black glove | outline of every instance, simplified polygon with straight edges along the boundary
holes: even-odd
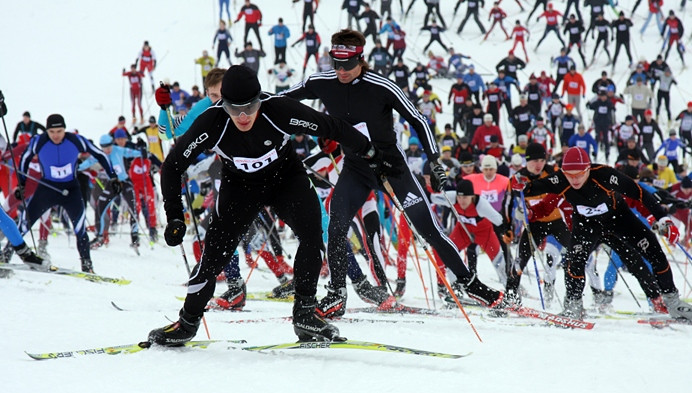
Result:
[[[178,219],[174,219],[168,223],[165,229],[164,234],[164,238],[166,242],[169,246],[176,246],[181,244],[185,235],[186,231],[186,225],[183,220]]]
[[[402,174],[402,170],[397,162],[398,156],[381,150],[370,144],[370,147],[363,157],[367,161],[369,166],[378,178],[383,176],[388,177],[397,177]]]
[[[114,195],[120,194],[120,193],[122,190],[122,183],[116,178],[114,178],[110,180],[109,185]]]
[[[430,163],[431,168],[430,183],[433,190],[440,192],[444,190],[444,187],[448,180],[445,170],[440,164],[432,160]]]
[[[4,117],[7,113],[7,108],[4,100],[4,96],[0,90],[0,117]]]
[[[21,201],[22,200],[24,199],[24,186],[20,184],[15,188],[15,189],[13,192],[16,199]]]

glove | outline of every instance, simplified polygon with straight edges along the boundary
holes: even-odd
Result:
[[[318,137],[318,146],[319,144],[321,150],[326,154],[331,154],[338,148],[338,144],[336,141],[326,138],[322,137]]]
[[[24,199],[24,186],[20,184],[15,188],[15,189],[13,192],[16,199],[20,201]]]
[[[656,218],[652,215],[650,215],[646,217],[648,224],[652,229],[653,230],[657,230],[655,229],[654,229],[656,221]]]
[[[167,244],[172,247],[175,246],[180,245],[182,242],[186,232],[186,225],[183,220],[178,219],[174,219],[167,224],[164,233],[164,238]]]
[[[115,195],[120,194],[120,193],[122,190],[122,183],[116,178],[114,178],[110,180],[109,185],[114,194]]]
[[[513,190],[519,192],[524,190],[528,182],[528,178],[525,176],[521,175],[518,173],[514,175],[514,182],[510,183]]]
[[[430,163],[431,168],[431,172],[430,179],[431,187],[436,191],[440,192],[444,190],[444,187],[448,181],[448,178],[444,169],[440,164],[432,160]]]
[[[361,156],[367,161],[369,166],[378,178],[383,177],[397,177],[402,174],[402,172],[397,161],[398,156],[392,154],[381,150],[370,144],[370,147],[365,155]]]
[[[166,111],[172,103],[172,99],[170,93],[170,85],[165,85],[161,81],[160,87],[156,89],[155,93],[156,103],[160,106],[162,110]]]
[[[660,235],[666,237],[669,243],[674,244],[678,242],[679,236],[679,230],[669,217],[667,216],[660,219],[654,226]]]
[[[512,230],[508,230],[502,234],[502,239],[505,244],[510,244],[513,242],[514,238],[514,234]]]

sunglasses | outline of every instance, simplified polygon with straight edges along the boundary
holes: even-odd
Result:
[[[346,71],[349,71],[355,68],[359,64],[360,56],[356,56],[345,58],[339,58],[335,57],[330,52],[330,56],[332,61],[332,65],[335,70],[342,68]]]
[[[250,116],[254,114],[259,110],[261,103],[259,96],[258,96],[251,101],[245,104],[233,104],[225,100],[223,102],[223,108],[230,116],[234,117],[238,117],[242,114],[245,114],[246,116]]]
[[[579,173],[571,174],[566,172],[565,170],[561,169],[562,173],[568,178],[573,179],[577,179],[586,173],[590,170],[590,167],[588,167],[583,170],[578,172]]]

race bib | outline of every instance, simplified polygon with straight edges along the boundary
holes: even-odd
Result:
[[[566,74],[567,72],[567,68],[561,67],[559,67],[558,70],[558,74]]]
[[[582,140],[577,140],[576,142],[576,146],[578,147],[586,150],[587,146],[588,145],[586,141]]]
[[[523,113],[519,114],[518,118],[521,122],[528,121],[529,119],[529,115],[526,113]]]
[[[530,93],[528,97],[529,97],[530,100],[534,101],[538,100],[539,97],[537,93]]]
[[[660,188],[664,188],[665,182],[664,180],[660,179],[656,179],[653,181],[653,185]]]
[[[490,203],[494,203],[498,202],[498,195],[496,190],[482,190],[480,196],[485,199]]]
[[[262,169],[278,158],[278,155],[275,149],[273,149],[261,157],[255,158],[233,157],[233,161],[235,165],[238,169],[247,173],[252,173],[258,171]]]
[[[569,121],[564,121],[562,125],[563,129],[570,129],[574,128],[574,126],[573,122]]]
[[[598,107],[598,113],[601,114],[606,114],[608,112],[608,108],[605,106],[602,106]]]
[[[141,175],[147,173],[147,168],[144,166],[134,165],[133,164],[132,169],[135,174]]]
[[[572,81],[572,82],[569,83],[570,88],[577,88],[578,86],[577,82]]]
[[[365,122],[362,122],[352,126],[362,134],[368,138],[368,140],[372,140],[371,139],[367,125]]]
[[[576,205],[578,213],[586,217],[590,217],[604,214],[608,212],[608,209],[605,203],[602,203],[597,206],[593,207],[581,205]]]
[[[68,177],[72,175],[73,171],[72,170],[72,165],[70,164],[66,164],[65,166],[59,167],[54,166],[50,166],[50,173],[52,178],[57,179],[63,179]]]
[[[466,224],[476,226],[477,224],[476,219],[471,217],[459,216],[460,220],[461,221]]]
[[[644,100],[644,96],[641,94],[636,94],[635,93],[634,98],[636,101],[640,101]]]
[[[252,57],[248,57],[246,60],[247,63],[252,63],[256,62],[256,58]]]
[[[113,165],[113,169],[116,174],[120,174],[124,172],[124,171],[121,165],[117,164],[119,165]]]

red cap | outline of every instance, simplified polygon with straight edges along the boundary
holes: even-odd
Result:
[[[586,169],[591,166],[590,160],[588,155],[586,151],[581,148],[577,147],[570,147],[567,151],[563,157],[562,166],[562,170],[568,171],[569,170],[576,170],[581,171]]]
[[[692,106],[692,101],[691,101],[687,103],[687,107],[688,107]]]
[[[574,106],[571,104],[566,104],[565,109],[568,110],[573,110]]]
[[[651,109],[647,109],[644,113],[646,115],[653,115],[653,113]]]

